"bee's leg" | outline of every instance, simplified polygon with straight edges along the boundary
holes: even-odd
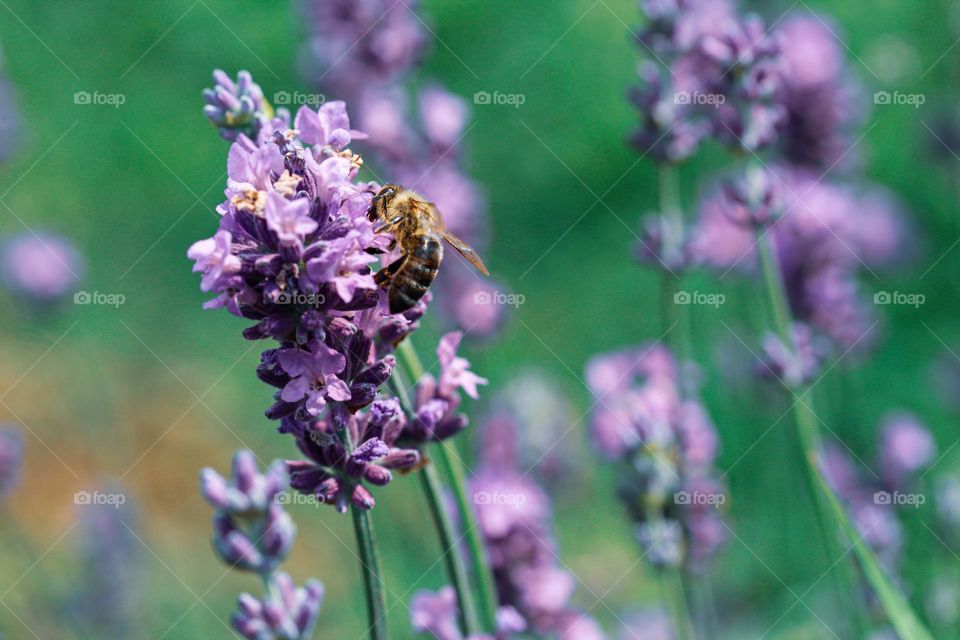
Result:
[[[385,253],[385,251],[381,249],[374,247],[370,247],[365,250],[366,253],[373,255],[380,255]]]
[[[400,258],[383,268],[374,275],[375,282],[379,287],[390,281],[399,270],[405,261],[406,257],[400,257]]]

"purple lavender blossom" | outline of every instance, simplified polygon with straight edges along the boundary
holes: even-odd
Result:
[[[6,497],[19,485],[22,462],[24,445],[21,433],[10,426],[5,425],[0,428],[0,500]]]
[[[447,439],[462,431],[468,424],[467,417],[458,411],[461,402],[460,389],[472,398],[478,398],[478,386],[488,384],[487,380],[470,371],[468,361],[456,354],[462,337],[461,332],[450,332],[440,339],[437,349],[437,355],[440,366],[439,380],[428,373],[421,377],[417,385],[414,403],[414,415],[404,429],[401,439],[406,442],[417,444]]]
[[[262,90],[253,80],[249,72],[240,71],[235,82],[223,70],[215,70],[213,74],[214,88],[204,89],[203,96],[205,102],[204,115],[219,129],[221,136],[230,141],[236,140],[241,134],[255,140],[259,132],[273,116],[273,110],[264,97]]]
[[[641,124],[630,140],[640,153],[652,155],[659,162],[679,162],[693,154],[703,139],[711,136],[736,149],[757,150],[773,141],[783,118],[784,110],[774,99],[780,84],[781,62],[776,39],[767,35],[761,20],[757,16],[738,17],[730,2],[664,2],[650,0],[642,4],[649,21],[637,36],[645,59],[640,66],[641,85],[632,91],[630,97],[640,113]]]
[[[821,371],[823,362],[829,352],[829,345],[823,340],[814,335],[809,326],[798,322],[793,327],[790,344],[785,344],[779,336],[769,331],[764,337],[762,342],[763,360],[757,364],[757,372],[761,377],[774,379],[791,389],[798,389],[812,382]]]
[[[264,597],[259,599],[247,593],[240,594],[238,601],[238,609],[231,619],[234,629],[248,640],[309,640],[313,635],[322,602],[324,590],[322,584],[315,580],[308,580],[303,588],[296,587],[289,575],[285,573],[277,573],[268,578],[268,592]]]
[[[936,445],[929,430],[912,414],[901,412],[886,415],[881,426],[881,467],[884,480],[888,487],[896,489],[905,487],[907,480],[932,463],[936,455]]]
[[[6,240],[0,248],[2,263],[0,270],[4,283],[13,295],[21,297],[31,304],[45,305],[61,301],[76,291],[85,271],[84,261],[72,242],[64,237],[43,232],[38,233],[26,232]]]
[[[232,476],[229,480],[207,467],[201,473],[201,494],[215,508],[213,545],[215,549],[225,563],[233,567],[266,575],[271,574],[285,558],[292,545],[296,530],[291,518],[276,501],[277,495],[288,485],[285,464],[276,461],[263,475],[258,472],[253,452],[242,450],[234,454]]]
[[[478,525],[482,533],[493,574],[501,607],[511,607],[523,618],[529,631],[539,634],[551,634],[570,640],[603,637],[592,633],[597,630],[592,619],[573,608],[569,601],[577,584],[575,578],[557,565],[557,552],[551,529],[550,499],[534,482],[516,466],[516,440],[508,442],[505,433],[503,438],[485,437],[477,473],[470,483],[470,490],[473,495]]]
[[[418,62],[426,43],[423,25],[415,13],[418,3],[414,0],[304,0],[309,36],[303,62],[313,83],[338,87],[337,94],[355,101],[368,84],[385,84],[397,78]]]
[[[784,64],[783,81],[779,100],[786,108],[786,120],[779,140],[785,156],[793,164],[831,169],[847,155],[852,142],[851,130],[862,118],[857,115],[857,89],[846,68],[842,46],[836,35],[838,28],[821,17],[812,15],[794,15],[783,21],[778,28],[780,45]]]
[[[288,461],[287,465],[291,478],[291,486],[299,492],[316,497],[321,502],[333,505],[339,512],[345,512],[351,503],[357,508],[367,510],[373,508],[376,501],[363,482],[376,486],[384,486],[392,480],[392,470],[411,470],[420,463],[420,455],[417,450],[393,446],[406,426],[406,419],[396,398],[374,401],[369,411],[355,414],[341,411],[334,414],[333,423],[319,420],[305,426],[285,420],[284,429],[301,430],[296,433],[298,446],[307,459]],[[345,444],[336,434],[341,429],[345,430],[349,444]]]
[[[903,241],[905,231],[900,207],[885,193],[872,187],[852,187],[833,184],[807,171],[777,166],[773,171],[783,189],[783,212],[771,231],[791,310],[797,320],[808,324],[831,339],[842,353],[855,346],[859,352],[865,350],[874,342],[873,311],[856,279],[861,268],[880,269],[893,262]],[[757,260],[755,233],[733,222],[728,199],[719,189],[703,199],[692,249],[701,261],[724,272],[734,268],[754,268]]]
[[[712,466],[718,452],[719,441],[714,427],[702,405],[693,399],[691,391],[681,387],[677,364],[669,350],[661,345],[650,345],[597,356],[587,364],[587,382],[596,399],[592,420],[593,434],[597,448],[606,456],[621,463],[624,471],[618,492],[636,526],[636,536],[648,560],[656,566],[686,566],[689,570],[702,571],[726,540],[726,527],[722,524],[719,507],[725,503],[724,488],[712,475]]]

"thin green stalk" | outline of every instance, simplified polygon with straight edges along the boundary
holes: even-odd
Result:
[[[440,442],[433,445],[437,460],[442,467],[458,508],[473,570],[476,585],[477,607],[482,628],[487,633],[496,633],[496,621],[497,599],[486,551],[471,503],[468,498],[464,468],[461,460],[452,443]],[[418,382],[425,372],[422,365],[408,338],[399,345],[398,350],[405,367],[413,380]]]
[[[903,640],[932,640],[932,637],[919,620],[904,597],[886,574],[872,550],[863,542],[863,538],[850,520],[846,510],[823,474],[819,464],[821,440],[812,398],[808,390],[791,389],[792,409],[796,423],[798,440],[807,472],[806,476],[808,488],[812,495],[819,524],[831,557],[842,558],[841,551],[830,549],[837,544],[829,524],[837,524],[851,544],[853,552],[860,562],[867,580],[877,595],[893,627]],[[777,333],[788,348],[794,348],[790,313],[779,268],[773,248],[771,237],[758,237],[761,263],[767,296]],[[857,590],[849,566],[844,565],[842,571],[847,586],[838,584],[838,592],[845,605],[849,608],[852,620],[861,634],[866,627],[859,607],[848,600]]]
[[[676,640],[691,640],[696,637],[688,611],[681,580],[680,569],[663,569],[658,572],[658,576],[662,593],[662,597],[666,603],[672,620]]]
[[[351,510],[359,556],[361,572],[363,579],[368,620],[368,632],[371,640],[388,640],[385,596],[382,585],[380,563],[373,526],[369,511],[361,509],[351,504]],[[348,435],[345,429],[341,437],[348,450],[353,448]]]
[[[363,576],[369,625],[368,632],[373,640],[388,640],[387,626],[385,597],[380,576],[380,563],[373,526],[370,516],[370,512],[353,506],[351,509]]]
[[[460,541],[456,534],[456,528],[450,518],[443,500],[443,487],[434,464],[426,464],[420,472],[421,484],[433,518],[443,550],[446,569],[458,597],[461,630],[467,635],[479,633],[480,627],[466,565],[457,545]],[[396,369],[390,380],[390,384],[407,415],[412,417],[413,413],[407,390],[407,381],[401,369]]]
[[[480,634],[480,628],[469,582],[467,570],[459,548],[456,531],[443,502],[442,486],[434,464],[427,464],[420,473],[423,490],[428,500],[443,550],[447,571],[458,596],[460,624],[466,635]]]

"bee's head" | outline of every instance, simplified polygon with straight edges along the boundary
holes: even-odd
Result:
[[[402,189],[399,185],[393,184],[388,184],[383,186],[377,194],[373,198],[367,214],[369,221],[375,221],[378,219],[386,219],[390,203],[393,199]]]

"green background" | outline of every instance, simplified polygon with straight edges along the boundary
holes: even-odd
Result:
[[[143,585],[133,590],[138,638],[226,638],[224,625],[239,590],[260,590],[252,577],[226,572],[209,550],[209,510],[196,492],[198,470],[207,464],[224,471],[234,448],[250,446],[264,459],[291,455],[290,443],[261,415],[270,393],[253,375],[261,346],[241,339],[242,322],[224,312],[207,312],[184,252],[194,240],[212,235],[225,178],[226,146],[200,114],[200,94],[213,68],[249,69],[266,92],[308,90],[296,70],[303,29],[290,3],[264,0],[172,0],[161,2],[0,0],[0,36],[26,128],[22,149],[0,172],[0,232],[48,229],[75,238],[89,262],[83,289],[126,296],[120,308],[67,305],[55,319],[33,315],[16,299],[3,300],[0,416],[29,428],[25,478],[4,519],[29,541],[27,549],[0,554],[0,574],[13,585],[0,598],[0,629],[11,638],[30,637],[17,616],[41,637],[76,638],[69,619],[51,610],[83,582],[75,553],[80,544],[73,494],[116,479],[138,509],[133,547]],[[468,344],[467,355],[495,392],[523,368],[541,370],[572,400],[576,418],[591,406],[582,371],[589,356],[661,336],[658,275],[635,265],[631,250],[639,218],[657,205],[656,169],[622,142],[636,120],[624,93],[635,77],[637,54],[627,30],[641,21],[633,0],[492,0],[475,3],[429,0],[421,13],[438,37],[422,73],[468,98],[478,91],[524,94],[523,106],[476,105],[468,141],[470,173],[488,190],[494,235],[487,262],[495,276],[526,297],[498,340]],[[866,176],[895,190],[913,216],[921,247],[914,262],[878,280],[866,275],[864,289],[924,293],[923,307],[880,307],[886,341],[868,362],[835,368],[817,390],[821,418],[868,464],[874,459],[874,427],[885,410],[912,409],[932,427],[943,457],[926,480],[957,467],[955,418],[937,397],[930,366],[958,336],[956,164],[932,159],[929,130],[955,103],[957,21],[949,2],[872,2],[797,2],[791,10],[813,9],[834,16],[867,104],[876,89],[925,94],[925,105],[876,107],[866,117],[868,133],[858,146]],[[787,408],[781,397],[740,384],[727,355],[750,356],[729,329],[753,345],[766,323],[753,281],[694,274],[686,289],[725,293],[728,304],[693,315],[696,356],[704,366],[704,396],[723,439],[719,468],[728,471],[732,539],[710,578],[728,637],[809,638],[832,637],[811,612],[829,621],[834,613],[827,559],[810,540],[816,536],[786,420],[760,438]],[[616,472],[586,449],[586,417],[566,437],[583,456],[581,475],[555,493],[556,533],[563,563],[580,579],[575,602],[595,615],[614,637],[619,618],[656,601],[658,592],[613,496]],[[288,569],[298,581],[314,575],[327,585],[318,638],[353,638],[362,635],[363,611],[349,520],[326,508],[292,507],[300,532]],[[401,477],[378,495],[374,519],[380,533],[393,629],[407,638],[409,590],[444,584],[439,555],[415,481]],[[957,560],[937,537],[931,500],[915,512],[901,514],[908,536],[903,574],[917,608],[935,571]],[[693,207],[700,184],[735,161],[710,147],[681,170],[683,204]],[[124,95],[121,107],[74,104],[77,90]],[[414,340],[423,357],[432,356],[438,327],[431,323]],[[792,7],[782,1],[762,6],[770,23]],[[467,406],[476,423],[485,413],[483,400]]]

